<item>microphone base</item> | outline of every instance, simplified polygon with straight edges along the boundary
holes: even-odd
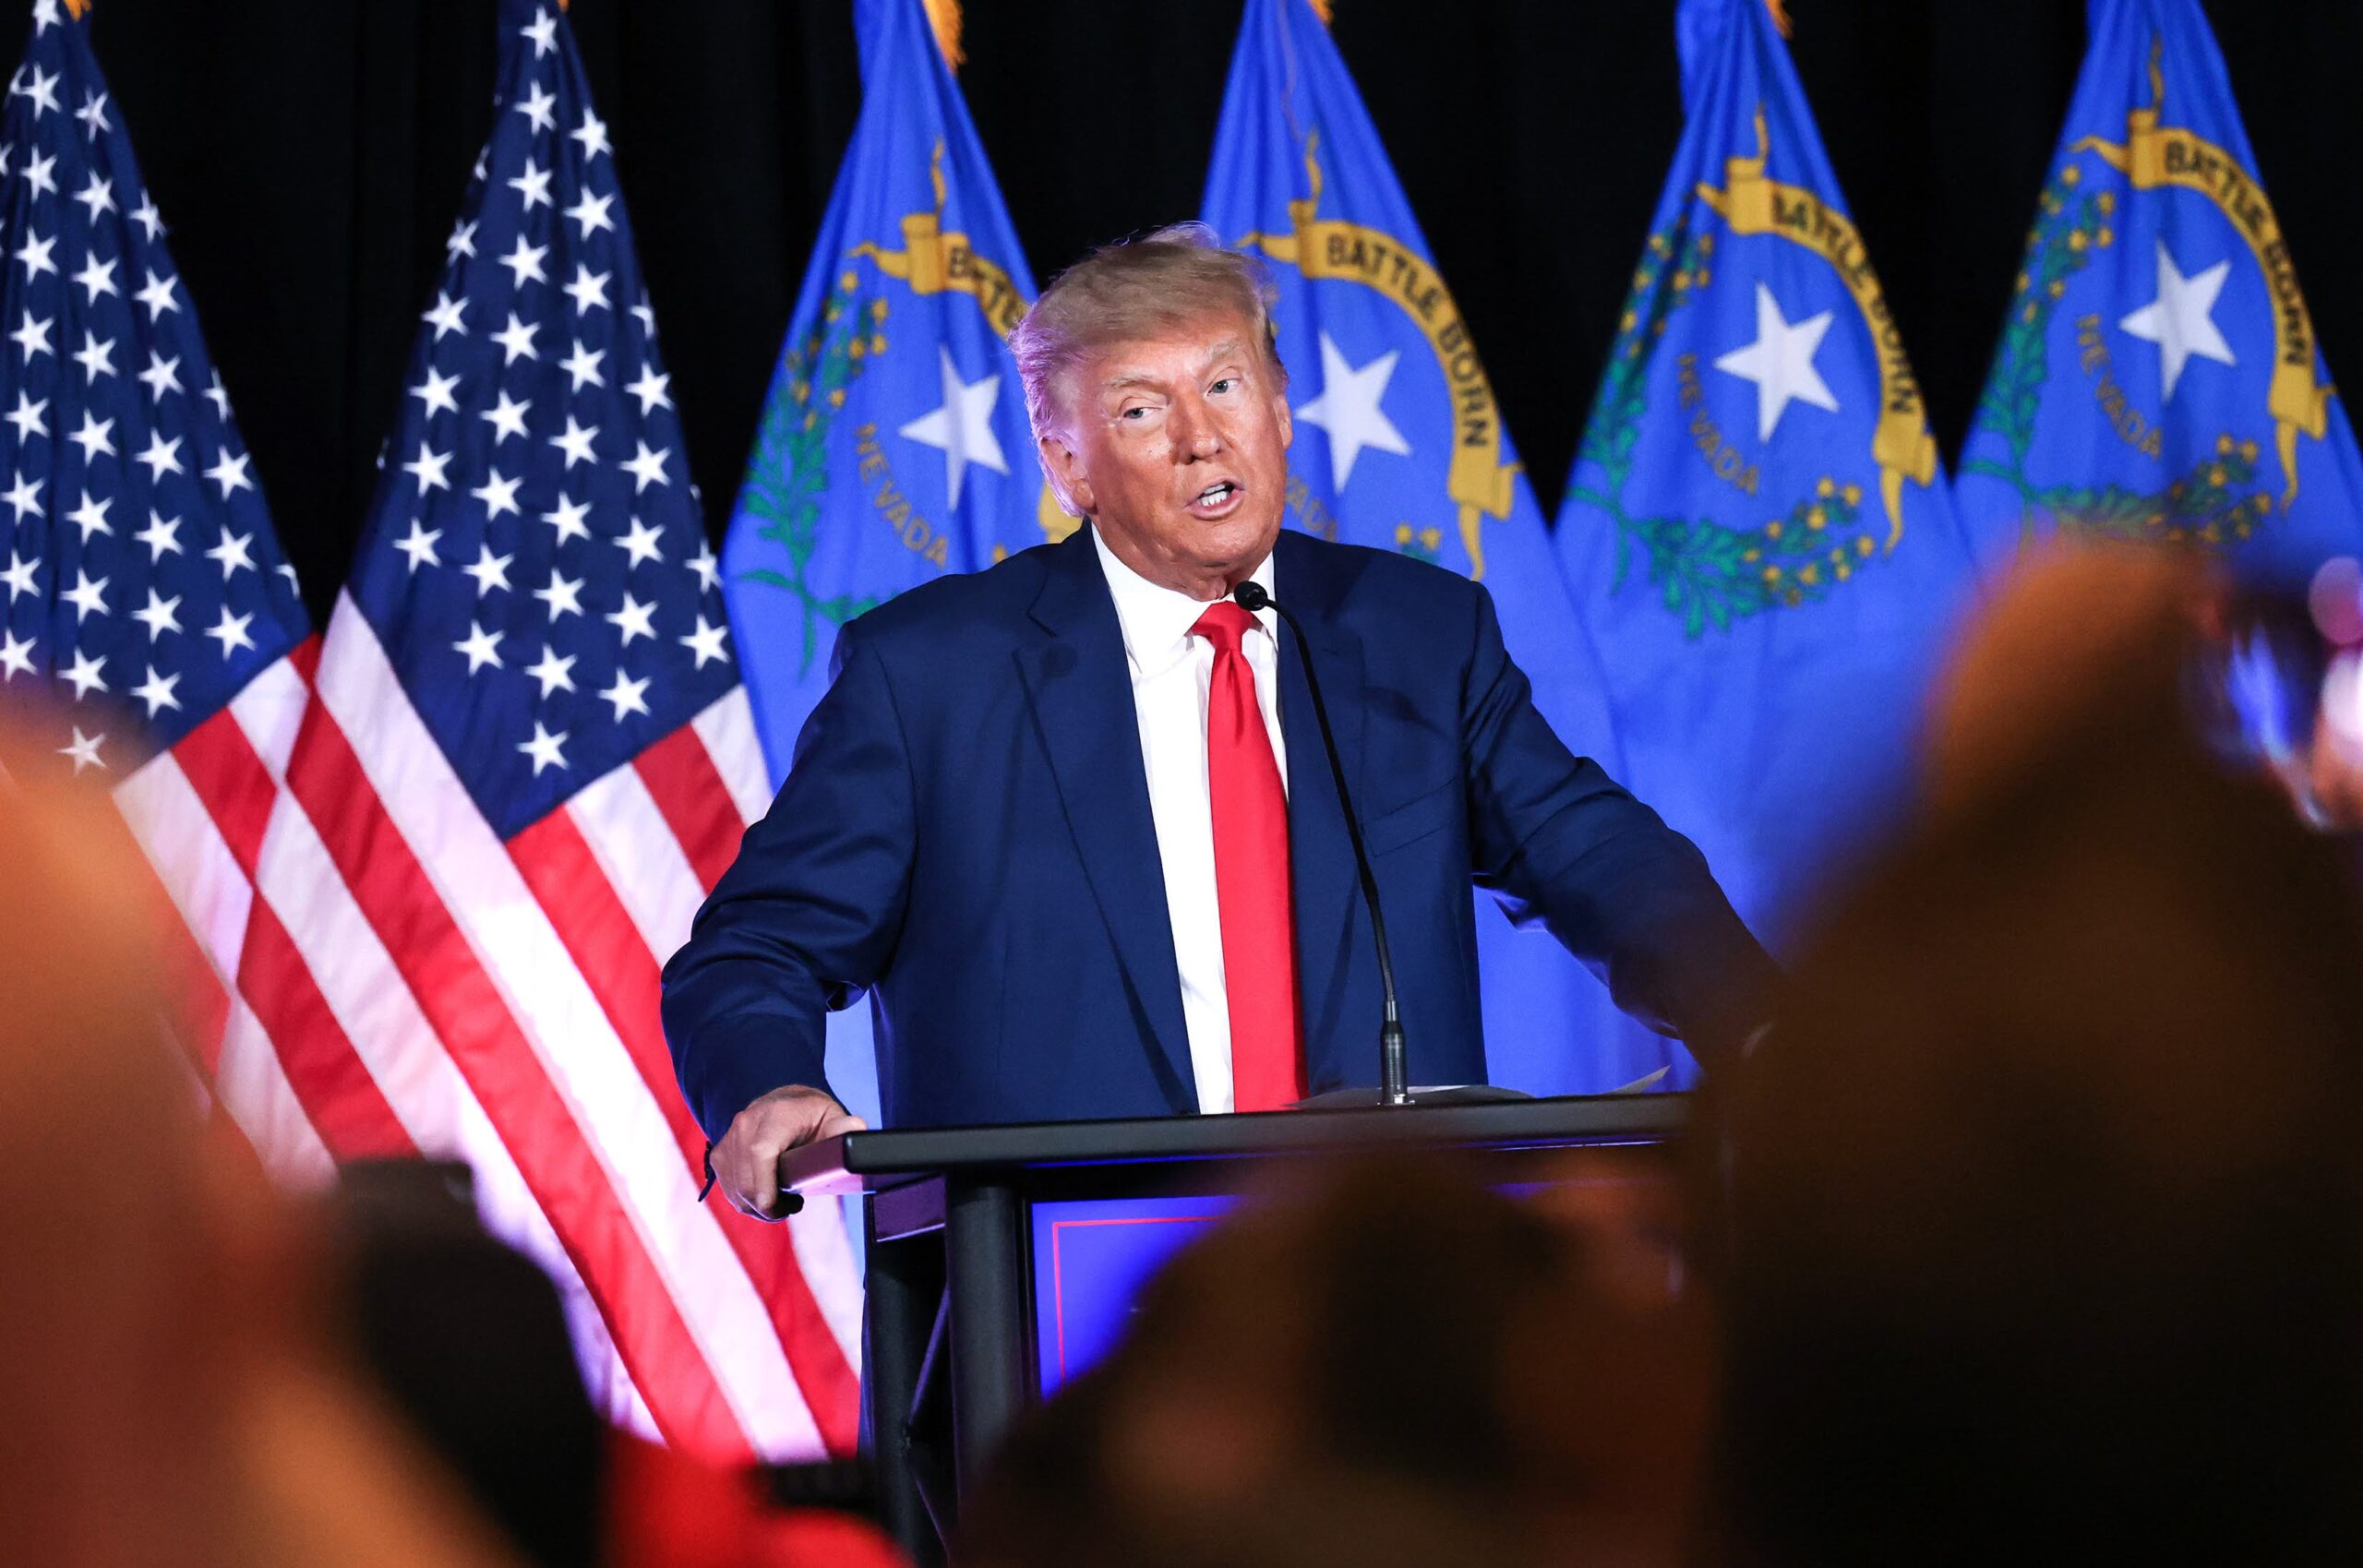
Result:
[[[1517,1089],[1483,1084],[1412,1087],[1410,1091],[1410,1106],[1440,1106],[1516,1102],[1534,1097]],[[1386,1104],[1382,1089],[1363,1084],[1331,1091],[1298,1101],[1293,1108],[1317,1110],[1381,1107]]]

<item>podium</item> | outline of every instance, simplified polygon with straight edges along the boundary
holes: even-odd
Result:
[[[1044,1220],[1063,1206],[1186,1200],[1193,1217],[1250,1188],[1277,1163],[1363,1151],[1454,1152],[1475,1162],[1481,1178],[1505,1186],[1542,1178],[1552,1153],[1579,1146],[1662,1144],[1679,1136],[1689,1119],[1685,1095],[1649,1094],[1465,1104],[852,1132],[796,1151],[782,1160],[783,1184],[809,1201],[859,1193],[864,1200],[868,1285],[864,1418],[887,1528],[919,1563],[940,1561],[961,1487],[971,1485],[1012,1421],[1040,1396],[1044,1382],[1042,1289],[1061,1230]]]

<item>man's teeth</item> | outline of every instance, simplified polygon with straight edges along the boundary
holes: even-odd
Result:
[[[1234,487],[1229,482],[1220,482],[1201,492],[1197,499],[1201,504],[1209,504],[1218,501],[1231,492]]]

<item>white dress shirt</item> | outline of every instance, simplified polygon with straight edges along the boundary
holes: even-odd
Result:
[[[1205,1113],[1234,1109],[1230,1036],[1213,842],[1205,722],[1215,647],[1190,630],[1209,605],[1144,579],[1118,558],[1094,530],[1093,537],[1122,626],[1180,980],[1184,1018],[1199,1105]],[[1285,792],[1289,770],[1277,708],[1277,616],[1268,607],[1253,616],[1257,626],[1241,641]],[[1273,562],[1268,555],[1251,578],[1273,593]]]

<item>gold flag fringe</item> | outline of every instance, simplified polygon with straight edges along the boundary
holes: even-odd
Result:
[[[87,14],[93,0],[65,0],[66,6],[71,17],[78,21],[81,20]]]
[[[1792,37],[1792,22],[1787,11],[1785,0],[1766,0],[1767,7],[1781,35],[1785,39]]]
[[[1334,0],[1307,0],[1318,18],[1325,25],[1331,24]]]
[[[941,52],[949,66],[956,71],[963,64],[965,57],[962,46],[962,16],[959,0],[924,0],[925,7]]]

